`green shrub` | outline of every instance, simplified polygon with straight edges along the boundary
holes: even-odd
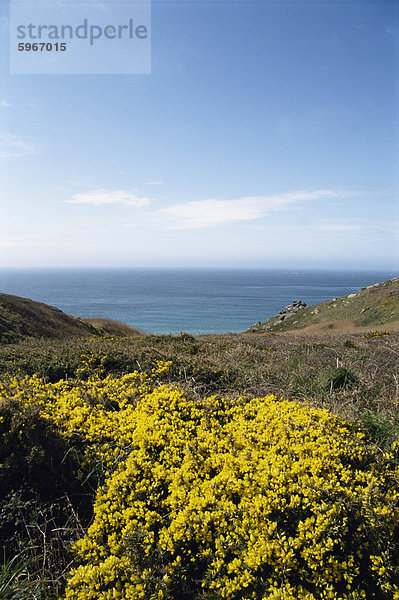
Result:
[[[324,378],[324,387],[326,391],[334,391],[343,388],[350,388],[357,380],[357,376],[345,367],[336,367],[331,369],[325,373]]]
[[[47,499],[56,497],[64,492],[67,487],[69,492],[75,479],[74,472],[78,467],[79,463],[73,448],[69,443],[68,439],[58,433],[51,422],[41,416],[38,407],[33,404],[26,406],[16,399],[6,399],[1,401],[0,408],[0,498],[12,490],[18,489],[22,486],[27,490]]]
[[[374,443],[381,447],[389,447],[399,436],[399,431],[397,425],[395,426],[393,419],[386,415],[377,413],[373,411],[365,411],[362,415],[362,421],[365,428]]]
[[[35,403],[27,405],[15,398],[3,398],[0,402],[0,545],[4,559],[0,579],[0,600],[56,599],[63,591],[65,572],[72,558],[68,547],[79,537],[92,516],[93,489],[90,478],[84,483],[78,473],[82,457],[83,438],[79,435],[62,436],[51,421],[41,416],[39,408]]]

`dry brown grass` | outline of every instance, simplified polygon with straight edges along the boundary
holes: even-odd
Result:
[[[399,321],[389,322],[382,325],[366,326],[357,326],[352,320],[335,321],[327,321],[306,327],[300,330],[301,335],[324,334],[335,334],[366,333],[376,331],[382,331],[395,332],[399,331]],[[290,331],[280,332],[279,335],[298,335],[298,330],[292,330]]]

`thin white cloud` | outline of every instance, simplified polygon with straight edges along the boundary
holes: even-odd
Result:
[[[13,105],[3,100],[1,100],[0,103],[0,108],[11,108],[12,106]]]
[[[164,183],[161,181],[149,181],[144,184],[146,185],[161,185]]]
[[[277,225],[261,224],[256,226],[256,230],[272,233],[303,232],[310,232],[314,233],[321,232],[329,232],[333,235],[335,233],[357,233],[366,236],[370,236],[377,232],[389,236],[396,235],[399,227],[399,223],[380,223],[378,227],[364,219],[362,223],[328,222],[325,221],[321,222],[306,223],[302,222],[298,224],[286,224]]]
[[[325,224],[317,225],[317,224],[312,227],[312,229],[320,231],[357,231],[363,228],[359,225],[353,224]]]
[[[314,223],[306,224],[302,223],[297,225],[274,225],[260,228],[262,229],[275,232],[302,232],[306,231],[313,232],[343,232],[366,231],[367,225],[338,223]]]
[[[298,191],[268,196],[250,196],[232,200],[209,199],[170,206],[157,211],[161,216],[169,218],[171,222],[166,226],[170,229],[193,229],[214,227],[234,222],[255,220],[263,217],[271,212],[285,209],[288,206],[298,204],[305,201],[311,201],[335,198],[353,197],[358,192],[347,192],[335,190],[317,190],[315,191]]]
[[[20,246],[24,244],[24,239],[22,238],[2,237],[0,237],[0,247],[4,248],[7,247],[15,247]]]
[[[108,190],[101,189],[83,193],[74,194],[70,200],[67,200],[68,203],[75,204],[107,205],[116,204],[122,204],[128,206],[141,207],[149,204],[151,200],[146,197],[140,197],[127,191],[121,190]]]
[[[0,158],[6,159],[19,158],[35,154],[38,152],[37,146],[34,144],[11,134],[6,133],[4,134],[0,134]]]
[[[171,229],[191,229],[212,227],[231,222],[257,219],[263,216],[264,212],[263,202],[261,198],[253,197],[248,197],[235,200],[225,200],[209,199],[201,201],[194,201],[184,204],[175,205],[159,210],[162,215],[172,218]]]

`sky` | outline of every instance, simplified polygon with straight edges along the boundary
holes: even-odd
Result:
[[[395,270],[399,268],[398,135],[399,77],[399,2],[383,0],[314,1],[254,0],[153,0],[151,23],[152,65],[150,74],[26,75],[10,74],[8,0],[0,0],[0,267],[193,267],[369,269]]]

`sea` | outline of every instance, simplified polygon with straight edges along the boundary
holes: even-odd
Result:
[[[99,317],[113,319],[150,333],[161,334],[176,334],[183,332],[195,334],[241,332],[246,330],[257,321],[264,321],[295,300],[302,300],[309,305],[351,293],[363,287],[398,276],[394,271],[304,271],[267,269],[92,269],[0,269],[0,292],[22,296],[54,306],[71,315],[86,318]]]

